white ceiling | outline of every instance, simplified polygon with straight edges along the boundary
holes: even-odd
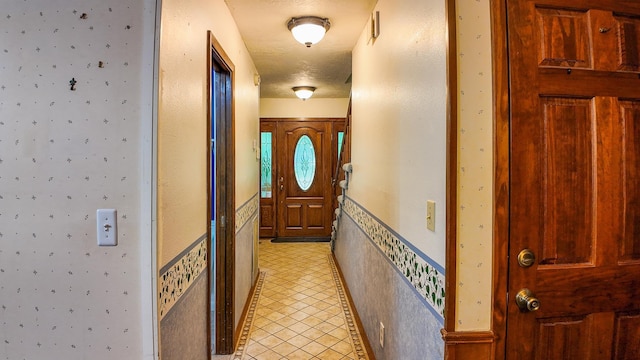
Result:
[[[261,77],[261,98],[296,98],[291,89],[294,86],[317,86],[313,98],[346,98],[350,96],[351,51],[368,21],[377,0],[225,0],[234,18]],[[330,19],[331,28],[320,42],[308,48],[296,41],[287,28],[287,23],[291,17],[316,16]]]

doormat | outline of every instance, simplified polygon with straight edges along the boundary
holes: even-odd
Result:
[[[332,239],[329,237],[277,237],[279,238],[272,239],[271,242],[274,243],[285,243],[306,242],[328,242]]]

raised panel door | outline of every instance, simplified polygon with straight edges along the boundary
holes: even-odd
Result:
[[[507,0],[509,42],[511,127],[509,265],[506,354],[508,359],[640,359],[637,334],[640,322],[640,193],[638,182],[640,159],[640,80],[638,76],[638,18],[640,3],[628,1],[523,1]],[[538,310],[522,308],[515,302],[516,294],[526,287],[539,306]],[[534,265],[527,267],[519,263],[518,256],[525,248],[535,255]]]
[[[278,203],[277,236],[281,237],[304,236],[330,236],[332,219],[331,154],[331,122],[310,121],[300,122],[282,122],[278,124],[278,176],[277,180],[278,194]]]

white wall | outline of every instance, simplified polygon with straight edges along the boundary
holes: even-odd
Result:
[[[150,182],[150,137],[152,109],[153,51],[156,1],[112,0],[20,0],[2,1],[0,13],[0,166],[0,341],[0,359],[144,359],[152,357],[151,287]],[[96,245],[96,212],[97,208],[117,208],[119,246],[102,248]],[[77,81],[74,92],[69,89],[72,78]]]
[[[313,98],[303,101],[297,98],[293,99],[260,98],[260,117],[267,118],[289,118],[306,117],[313,118],[317,117],[334,118],[344,118],[348,112],[349,98]]]
[[[440,0],[379,0],[375,8],[380,14],[380,36],[373,41],[366,25],[353,52],[351,161],[353,168],[336,240],[336,256],[342,270],[376,357],[380,359],[442,359],[444,348],[440,331],[444,323],[445,277],[445,237],[447,94],[446,78],[447,40],[445,29],[445,2]],[[428,230],[426,224],[426,200],[436,201],[435,231]],[[383,348],[377,341],[380,323],[384,324],[387,335]]]
[[[159,182],[159,232],[160,266],[167,263],[205,232],[208,222],[206,214],[207,175],[206,171],[207,141],[207,61],[207,30],[211,30],[235,67],[234,95],[235,99],[236,169],[236,209],[258,192],[259,182],[259,164],[253,149],[253,139],[259,139],[259,88],[254,85],[254,76],[257,72],[227,7],[223,0],[210,1],[200,0],[164,0],[163,5],[163,16],[160,55],[160,91],[158,136]]]
[[[415,0],[397,2],[380,0],[375,8],[380,14],[381,35],[374,41],[370,40],[367,26],[353,52],[352,158],[353,170],[352,182],[349,186],[349,196],[437,263],[445,266],[445,215],[446,105],[446,54],[444,2]],[[436,231],[426,229],[426,200],[436,201]]]
[[[380,0],[376,9],[380,12],[381,36],[373,42],[365,29],[364,36],[354,50],[353,69],[353,85],[352,160],[354,171],[348,194],[365,208],[438,263],[445,266],[445,212],[446,78],[444,30],[444,3],[419,1],[397,3]],[[459,94],[451,94],[458,97],[458,226],[458,272],[446,276],[458,276],[456,323],[459,331],[486,330],[491,328],[492,296],[493,116],[490,10],[489,0],[457,3]],[[436,200],[436,232],[425,230],[426,199]]]

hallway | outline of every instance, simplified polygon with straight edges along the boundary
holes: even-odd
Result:
[[[367,355],[381,359],[444,359],[445,348],[481,336],[485,348],[494,347],[492,287],[494,236],[494,201],[508,195],[494,182],[496,155],[491,149],[496,139],[494,122],[506,113],[494,111],[494,94],[509,87],[494,83],[493,56],[502,46],[493,47],[491,10],[501,2],[402,1],[378,0],[359,6],[366,13],[360,22],[348,18],[352,13],[340,10],[343,2],[262,2],[262,12],[242,0],[73,0],[62,3],[43,0],[7,0],[0,19],[0,232],[0,359],[119,359],[164,360],[207,359],[211,353],[211,272],[214,262],[220,265],[220,291],[230,295],[217,302],[225,352],[234,352],[234,334],[243,334],[242,312],[250,308],[253,288],[262,271],[264,276],[240,358],[264,358],[291,344],[289,359],[298,350],[316,358],[338,351],[340,344],[354,346],[351,336],[313,350],[322,335],[337,336],[339,326],[328,321],[337,314],[310,315],[302,309],[298,335],[309,339],[305,345],[279,331],[297,331],[284,307],[294,296],[288,292],[263,308],[271,277],[279,276],[280,267],[259,266],[257,238],[264,209],[260,207],[261,117],[289,121],[344,118],[348,108],[353,175],[346,191],[334,254],[374,350]],[[345,57],[351,65],[330,73],[346,91],[341,95],[330,94],[331,80],[313,80],[282,66],[291,76],[275,93],[265,91],[272,81],[260,55],[253,55],[239,22],[256,27],[271,52],[294,46],[287,59],[302,65],[315,65],[319,53],[346,39],[341,30],[353,26],[352,45],[330,58]],[[330,18],[332,25],[324,40],[310,48],[296,42],[286,24],[291,17],[308,15]],[[222,108],[212,106],[212,75],[219,66],[230,72],[228,126],[212,127],[212,115]],[[222,143],[216,138],[219,176],[229,183],[227,200],[213,206],[211,179],[211,129],[230,132],[227,156],[222,156]],[[211,213],[227,239],[224,250],[211,245]],[[305,278],[309,261],[286,272],[299,285],[312,284]],[[100,226],[97,209],[114,209],[117,215],[109,227]],[[294,96],[293,86],[316,86],[313,97],[303,101]],[[96,240],[107,231],[116,236],[117,246],[100,246]],[[265,331],[267,318],[277,330],[271,337],[249,338]],[[235,17],[236,5],[251,9],[251,17]],[[322,265],[331,267],[329,247],[323,244]],[[335,166],[314,173],[320,177],[335,175]],[[311,295],[308,311],[326,302]],[[379,345],[380,323],[385,327],[384,347]],[[272,246],[281,249],[290,245],[264,243],[262,253]],[[442,337],[441,329],[447,329],[451,343]],[[210,254],[224,255],[224,265]],[[278,173],[277,180],[296,176]],[[427,228],[427,203],[432,214]],[[348,332],[348,320],[339,328]],[[496,179],[505,182],[503,170]]]
[[[259,250],[260,274],[235,355],[215,356],[216,359],[246,360],[251,359],[369,359],[364,346],[349,303],[332,257],[329,243],[272,243],[268,240],[261,240]]]

